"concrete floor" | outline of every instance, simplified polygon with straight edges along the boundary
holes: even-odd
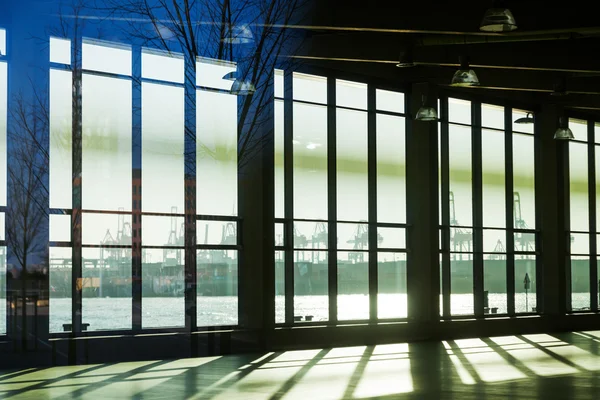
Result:
[[[217,400],[300,399],[462,399],[600,399],[600,331],[562,334],[543,334],[467,339],[453,341],[308,350],[249,355],[75,366],[0,372],[0,399],[213,399]]]

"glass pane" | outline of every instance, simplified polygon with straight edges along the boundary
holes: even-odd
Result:
[[[533,113],[526,111],[515,109],[513,109],[512,112],[513,127],[513,131],[515,131],[532,134],[534,133],[534,123],[528,124],[518,124],[514,123],[517,119],[526,117],[528,113],[532,114],[528,116],[535,118]]]
[[[595,192],[596,198],[596,226],[599,227],[600,225],[600,146],[595,146],[595,174],[596,194]],[[600,134],[600,129],[597,133]]]
[[[71,41],[67,39],[57,38],[51,36],[49,40],[50,52],[50,62],[63,64],[70,65],[71,61]],[[0,50],[0,54],[2,55],[6,54]]]
[[[284,72],[283,70],[275,69],[274,72],[274,93],[275,97],[279,98],[283,98],[284,96]]]
[[[293,152],[294,176],[294,218],[327,219],[328,215],[327,201],[328,197],[327,162],[327,107],[294,103],[294,130]]]
[[[275,100],[274,109],[274,181],[275,203],[275,218],[284,218],[285,214],[285,181],[284,177],[285,172],[284,165],[284,104],[282,100]]]
[[[458,228],[450,228],[450,251],[457,252],[471,252],[473,249],[473,242],[472,229]],[[464,255],[459,255],[460,257],[464,257]]]
[[[185,303],[184,299],[185,287],[184,266],[185,262],[184,250],[162,249],[142,249],[142,328],[179,327],[185,325]]]
[[[377,228],[378,233],[377,238],[378,248],[387,249],[402,249],[406,248],[406,229],[402,228]]]
[[[589,257],[585,257],[571,256],[571,303],[573,311],[590,310],[590,264]]]
[[[197,57],[196,68],[196,86],[225,90],[230,91],[234,80],[228,79],[224,79],[222,78],[238,69],[235,63],[226,61],[201,57]]]
[[[400,113],[404,113],[405,105],[405,98],[404,93],[384,90],[376,89],[376,110]]]
[[[570,254],[581,254],[585,255],[589,254],[589,234],[582,234],[570,233]]]
[[[535,228],[536,224],[535,213],[535,175],[534,152],[534,136],[519,134],[513,134],[513,162],[514,206],[514,228],[521,229]]]
[[[88,331],[131,329],[132,325],[132,302],[131,249],[83,248],[82,253],[83,262],[82,267],[82,322],[89,324]]]
[[[72,200],[72,96],[72,73],[68,71],[62,71],[50,69],[49,120],[49,195],[51,208],[71,208]],[[2,68],[2,63],[0,63],[0,76]],[[0,126],[2,118],[0,115]]]
[[[448,98],[448,116],[449,122],[459,123],[466,124],[471,124],[471,102],[469,101],[452,98]]]
[[[504,120],[504,107],[495,105],[487,104],[482,104],[481,109],[482,126],[484,127],[493,128],[497,129],[504,130],[505,125]]]
[[[142,211],[149,212],[170,213],[174,206],[180,213],[184,213],[184,89],[179,87],[142,82]]]
[[[596,260],[597,276],[599,277],[598,282],[592,282],[592,284],[596,284],[598,288],[598,299],[596,299],[596,303],[600,306],[600,259],[598,259]],[[595,266],[591,266],[592,268]]]
[[[596,122],[594,125],[594,130],[595,142],[596,144],[600,144],[600,123]]]
[[[275,246],[283,246],[285,245],[284,234],[284,224],[282,223],[275,223]]]
[[[205,326],[238,325],[238,255],[236,250],[197,250],[197,291],[198,295],[197,306],[197,326]]]
[[[376,136],[377,160],[377,218],[378,222],[399,223],[406,223],[406,191],[405,118],[379,114],[376,118],[377,130]]]
[[[182,54],[170,52],[166,52],[153,49],[146,49],[142,49],[142,78],[151,79],[183,84],[184,82],[184,59]]]
[[[71,215],[65,215],[49,214],[49,240],[55,242],[71,242]]]
[[[483,225],[486,227],[497,227],[502,228],[506,227],[505,168],[505,154],[504,150],[505,138],[504,131],[482,130],[482,189],[483,211]]]
[[[336,79],[336,100],[337,106],[341,106],[355,108],[365,110],[367,109],[367,84],[342,80]]]
[[[196,141],[197,151],[197,213],[201,215],[237,215],[238,204],[237,189],[237,96],[230,94],[197,90],[197,137]]]
[[[298,221],[294,223],[294,237],[293,242],[294,248],[299,249],[309,248],[310,249],[326,249],[328,246],[328,232],[327,223],[321,222],[312,222]]]
[[[367,127],[367,112],[338,109],[337,114],[336,161],[337,183],[337,220],[356,221],[368,220],[368,182]]]
[[[506,270],[506,259],[505,255],[491,256],[484,260],[484,314],[503,314],[507,313],[507,293]],[[496,259],[492,259],[492,257],[497,257]]]
[[[378,253],[378,319],[391,318],[403,318],[407,317],[407,294],[406,271],[406,253]]]
[[[537,288],[536,281],[536,260],[535,256],[515,255],[515,309],[516,313],[529,313],[537,311],[536,304],[537,300],[536,295]]]
[[[85,70],[95,71],[105,73],[131,76],[132,68],[132,56],[131,47],[117,43],[84,38],[82,46],[82,68]]]
[[[294,314],[296,322],[309,320],[316,321],[327,321],[329,317],[328,282],[328,267],[327,252],[319,251],[313,252],[295,252],[294,259]]]
[[[589,209],[588,186],[588,152],[586,144],[571,142],[569,145],[569,155],[570,211],[570,230],[575,231],[589,231]]]
[[[8,74],[7,63],[3,62],[0,62],[0,206],[6,206],[7,188],[7,125],[8,103]]]
[[[72,248],[67,248],[49,247],[49,333],[55,333],[62,332],[71,329],[65,329],[64,324],[72,324]]]
[[[449,164],[450,206],[450,224],[456,226],[472,226],[472,195],[471,132],[471,128],[454,125],[449,125]]]
[[[132,86],[129,80],[84,74],[82,84],[83,101],[82,110],[83,135],[82,142],[82,205],[84,209],[93,210],[131,210],[132,198]]]
[[[369,243],[368,238],[368,224],[359,224],[337,223],[338,249],[355,250],[368,250]]]
[[[7,314],[6,316],[7,306],[6,302],[7,294],[7,276],[6,251],[6,247],[0,247],[0,335],[7,334]]]
[[[587,121],[570,118],[569,117],[568,124],[569,127],[573,133],[575,140],[588,142],[588,134]]]
[[[515,251],[532,252],[536,251],[535,234],[533,233],[525,233],[515,232],[514,237]]]
[[[487,253],[506,253],[506,231],[502,230],[483,230],[483,251]]]
[[[325,104],[327,103],[327,78],[314,75],[304,74],[293,72],[293,99],[296,100],[306,101]],[[294,119],[297,118],[296,114]]]
[[[276,251],[275,254],[275,323],[285,323],[285,252],[283,251]]]
[[[237,245],[237,226],[236,222],[228,221],[215,221],[197,220],[197,244],[212,245]],[[184,223],[182,218],[181,223],[181,229],[184,230]],[[183,234],[181,237],[183,246]]]
[[[337,315],[339,320],[363,320],[369,318],[369,290],[368,267],[368,253],[364,252],[338,252],[337,269],[338,267],[338,306]]]
[[[82,213],[82,243],[85,245],[131,245],[132,235],[131,215],[119,214],[104,214]]]
[[[145,216],[145,214],[142,218],[142,245],[147,246],[183,246],[185,229],[184,224],[184,217]]]
[[[463,255],[458,255],[454,254],[455,259],[451,260],[450,266],[451,268],[451,315],[472,315],[474,311],[473,280],[473,273],[472,256],[467,254]]]

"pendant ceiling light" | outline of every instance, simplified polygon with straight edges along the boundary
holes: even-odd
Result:
[[[418,111],[417,112],[415,118],[415,120],[420,121],[437,121],[438,119],[438,115],[436,110],[432,107],[430,107],[425,104],[426,102],[426,96],[422,96],[422,105]]]
[[[253,95],[256,91],[255,85],[251,81],[238,78],[236,72],[230,72],[223,77],[223,79],[228,80],[232,80],[233,82],[230,92],[231,94],[244,96],[249,95]]]
[[[451,84],[453,86],[462,86],[464,87],[477,86],[480,84],[477,76],[474,70],[470,69],[468,61],[466,57],[460,57],[460,68],[455,73],[452,79]]]
[[[494,7],[487,10],[484,15],[480,27],[480,31],[493,32],[508,32],[516,30],[517,28],[516,22],[514,17],[510,10],[506,8],[498,8]]]
[[[573,133],[568,127],[566,118],[561,116],[559,119],[559,126],[554,135],[554,139],[557,140],[570,140],[574,139],[574,137]]]
[[[413,67],[416,65],[414,62],[412,49],[408,49],[404,51],[400,52],[399,63],[395,65],[400,68],[406,68]]]
[[[525,117],[518,118],[518,119],[514,121],[514,123],[519,124],[532,124],[534,123],[534,119],[532,115],[532,113],[527,113]]]
[[[223,43],[240,44],[244,44],[253,43],[254,39],[252,32],[249,27],[245,23],[240,25],[230,25],[225,36],[222,40]]]

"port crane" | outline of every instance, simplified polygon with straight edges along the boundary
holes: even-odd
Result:
[[[535,242],[534,235],[529,234],[521,232],[515,232],[514,239],[515,245],[515,249],[518,251],[535,252]],[[526,230],[530,229],[527,224],[522,215],[521,206],[521,197],[519,192],[513,192],[513,203],[514,229],[519,230]]]
[[[472,250],[472,242],[473,240],[472,233],[459,227],[459,223],[456,218],[455,204],[455,200],[453,191],[449,191],[450,220],[450,245],[454,252],[463,252],[470,253]],[[455,259],[463,259],[463,254],[454,254]],[[467,255],[468,260],[471,255]]]

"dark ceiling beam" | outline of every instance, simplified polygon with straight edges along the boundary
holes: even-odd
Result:
[[[476,70],[481,83],[481,87],[469,88],[456,88],[449,85],[455,68],[443,68],[422,66],[413,68],[400,68],[387,64],[354,63],[320,60],[303,60],[312,67],[335,70],[355,76],[364,76],[366,80],[372,77],[381,81],[387,81],[408,85],[421,82],[428,82],[452,91],[479,94],[483,94],[489,97],[511,99],[515,101],[536,104],[560,104],[566,107],[575,107],[600,108],[600,78],[590,78],[573,80],[568,83],[567,90],[569,94],[565,96],[551,96],[555,80],[553,74],[532,74],[526,71],[516,71],[484,69]]]
[[[482,45],[447,46],[429,46],[412,48],[414,61],[426,65],[453,66],[458,65],[459,55],[468,55],[472,65],[482,68],[494,68],[501,69],[512,68],[525,70],[583,74],[600,73],[600,58],[591,50],[597,46],[597,41],[587,39],[566,42],[502,43]],[[306,41],[295,56],[342,60],[349,62],[367,62],[391,64],[398,60],[400,52],[408,48],[411,44],[410,40],[399,41],[385,35],[352,34],[354,35],[314,35]]]

